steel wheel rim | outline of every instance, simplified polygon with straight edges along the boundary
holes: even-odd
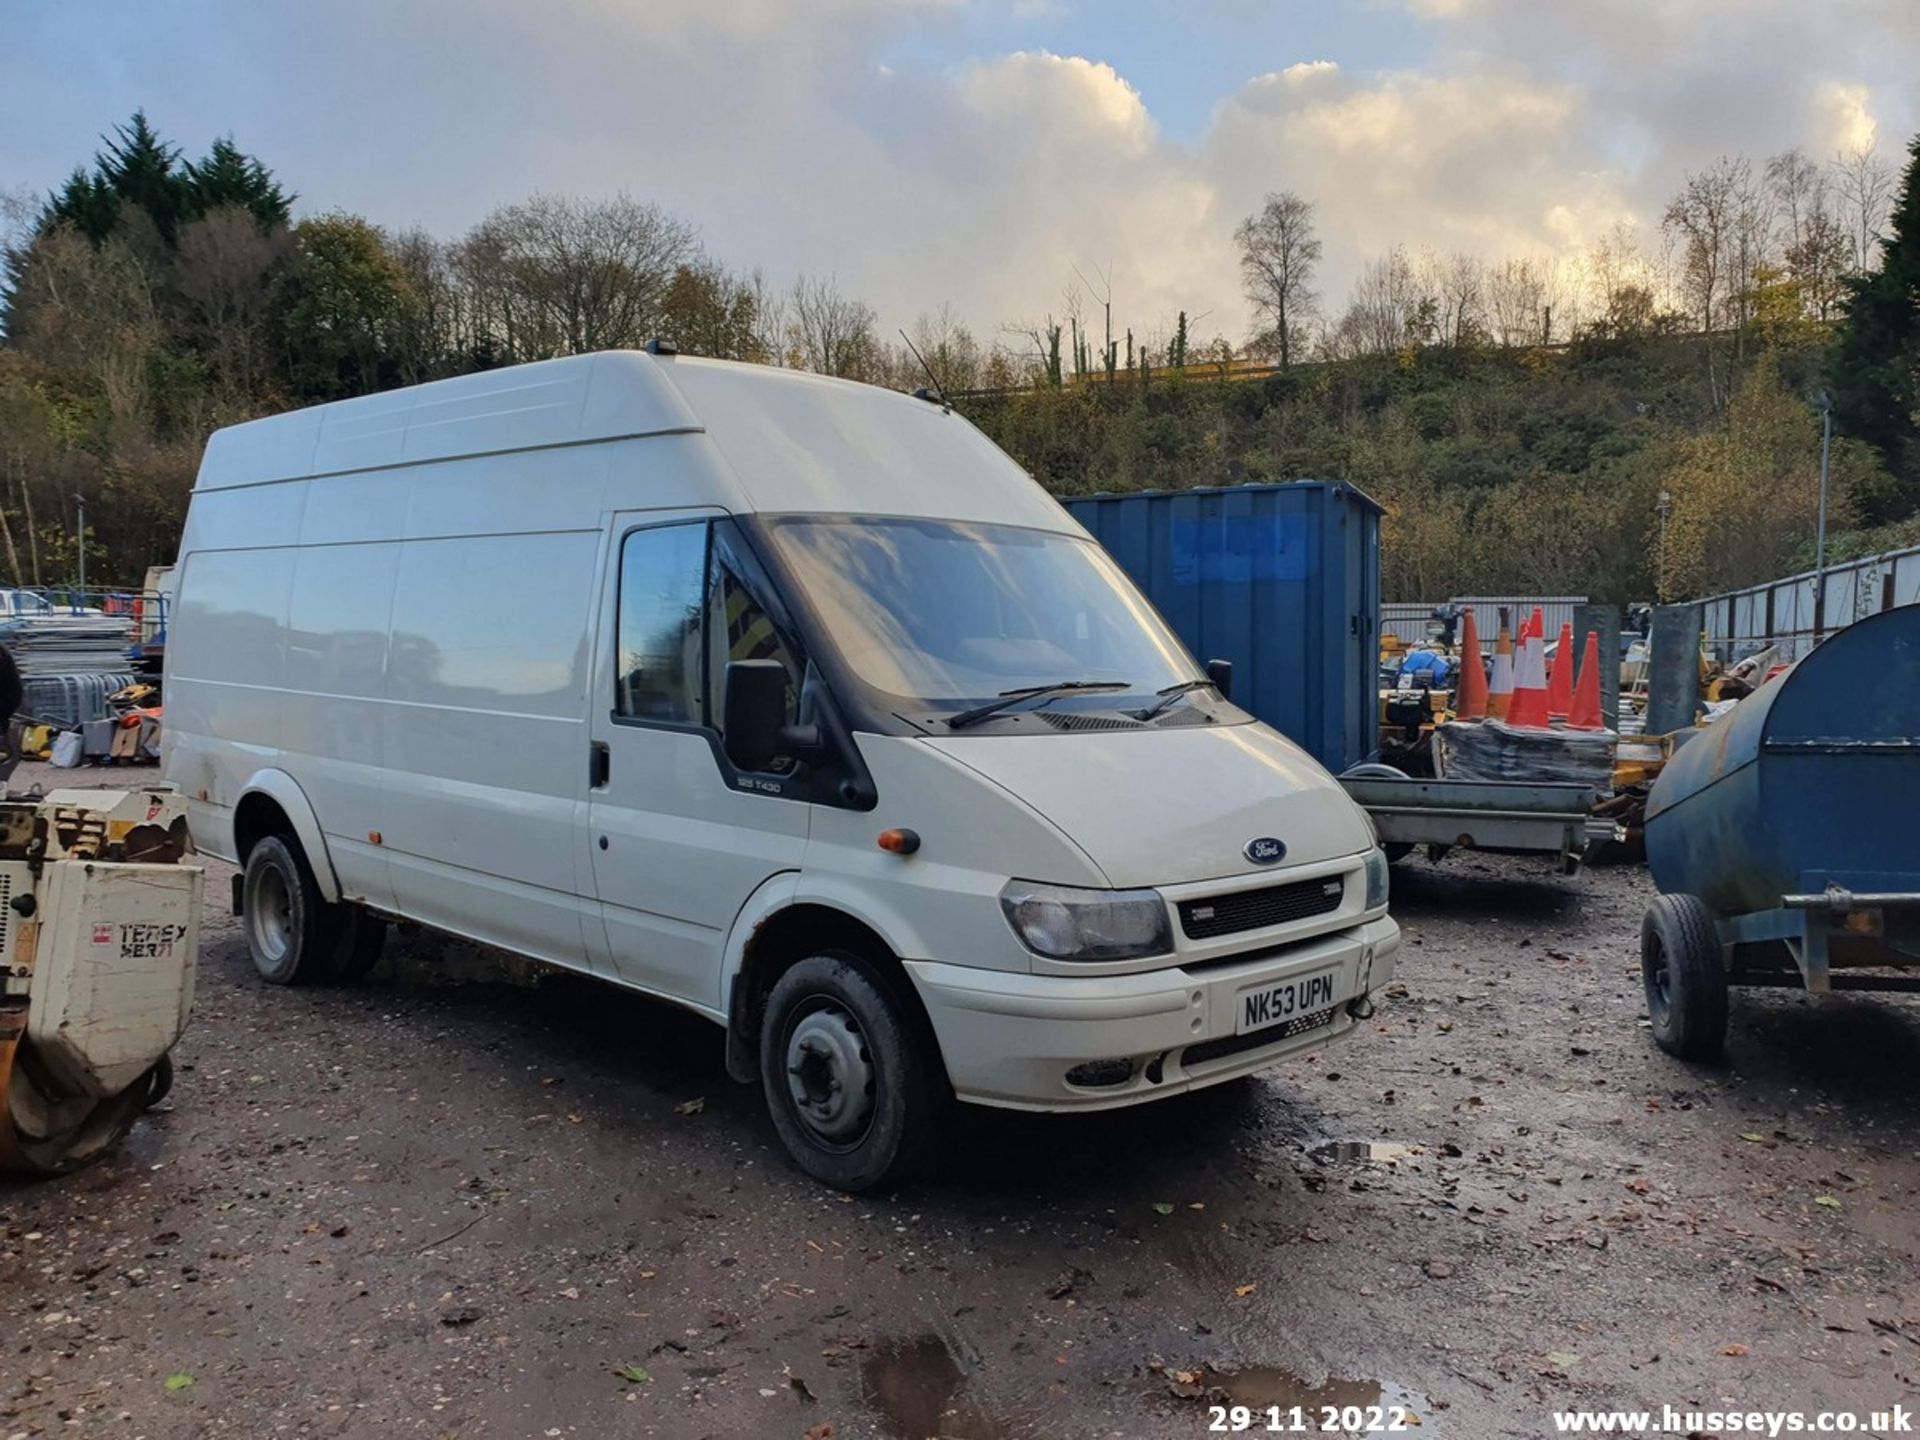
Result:
[[[784,1052],[789,1096],[794,1113],[816,1143],[829,1150],[844,1151],[856,1148],[871,1128],[876,1107],[878,1077],[866,1037],[855,1017],[841,1005],[823,997],[796,1015],[787,1028]]]
[[[1656,937],[1648,953],[1645,978],[1650,1018],[1656,1026],[1665,1026],[1671,1014],[1671,997],[1672,969],[1663,944]]]
[[[291,893],[284,875],[277,866],[263,866],[254,876],[247,909],[249,931],[256,953],[269,963],[276,965],[286,957],[292,946],[293,925]]]

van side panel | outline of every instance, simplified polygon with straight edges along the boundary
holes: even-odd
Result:
[[[386,909],[393,904],[386,854],[368,838],[381,828],[387,803],[383,738],[389,622],[400,555],[397,543],[320,545],[279,553],[292,576],[288,607],[284,696],[281,725],[281,757],[300,757],[291,767],[318,819],[344,892]]]
[[[600,544],[598,530],[414,540],[402,546],[393,603],[381,745],[386,769],[381,824],[401,910],[430,923],[568,964],[584,964],[577,863],[588,760],[585,726],[589,629]]]
[[[167,778],[189,799],[189,822],[201,847],[232,859],[231,811],[249,775],[278,763],[284,708],[285,614],[292,573],[286,550],[203,551],[185,557],[180,567],[167,656],[165,745]]]

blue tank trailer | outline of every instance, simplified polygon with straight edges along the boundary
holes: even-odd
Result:
[[[1674,753],[1651,790],[1644,824],[1649,867],[1661,893],[1642,920],[1642,967],[1653,1034],[1663,1049],[1686,1060],[1712,1059],[1724,1048],[1731,985],[1798,987],[1815,996],[1841,990],[1920,992],[1920,604],[1868,616],[1839,632]]]

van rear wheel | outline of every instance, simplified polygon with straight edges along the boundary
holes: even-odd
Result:
[[[937,1102],[928,1055],[917,1043],[906,1009],[877,971],[853,954],[835,952],[805,958],[780,975],[768,997],[760,1034],[760,1067],[763,1089],[775,1129],[791,1156],[807,1174],[836,1189],[860,1194],[904,1178],[917,1159]]]

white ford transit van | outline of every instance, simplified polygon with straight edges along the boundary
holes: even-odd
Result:
[[[259,973],[286,985],[351,978],[374,962],[387,916],[405,918],[666,998],[724,1025],[729,1073],[762,1084],[778,1133],[805,1171],[849,1191],[880,1185],[912,1157],[948,1100],[1056,1111],[1127,1105],[1230,1079],[1348,1034],[1392,972],[1399,930],[1386,913],[1387,867],[1365,816],[1314,761],[1231,703],[1224,666],[1209,679],[1115,565],[1035,482],[961,417],[926,399],[777,369],[679,358],[659,350],[565,358],[312,408],[222,430],[209,441],[182,541],[166,679],[166,765],[203,848],[244,867],[236,898]]]

